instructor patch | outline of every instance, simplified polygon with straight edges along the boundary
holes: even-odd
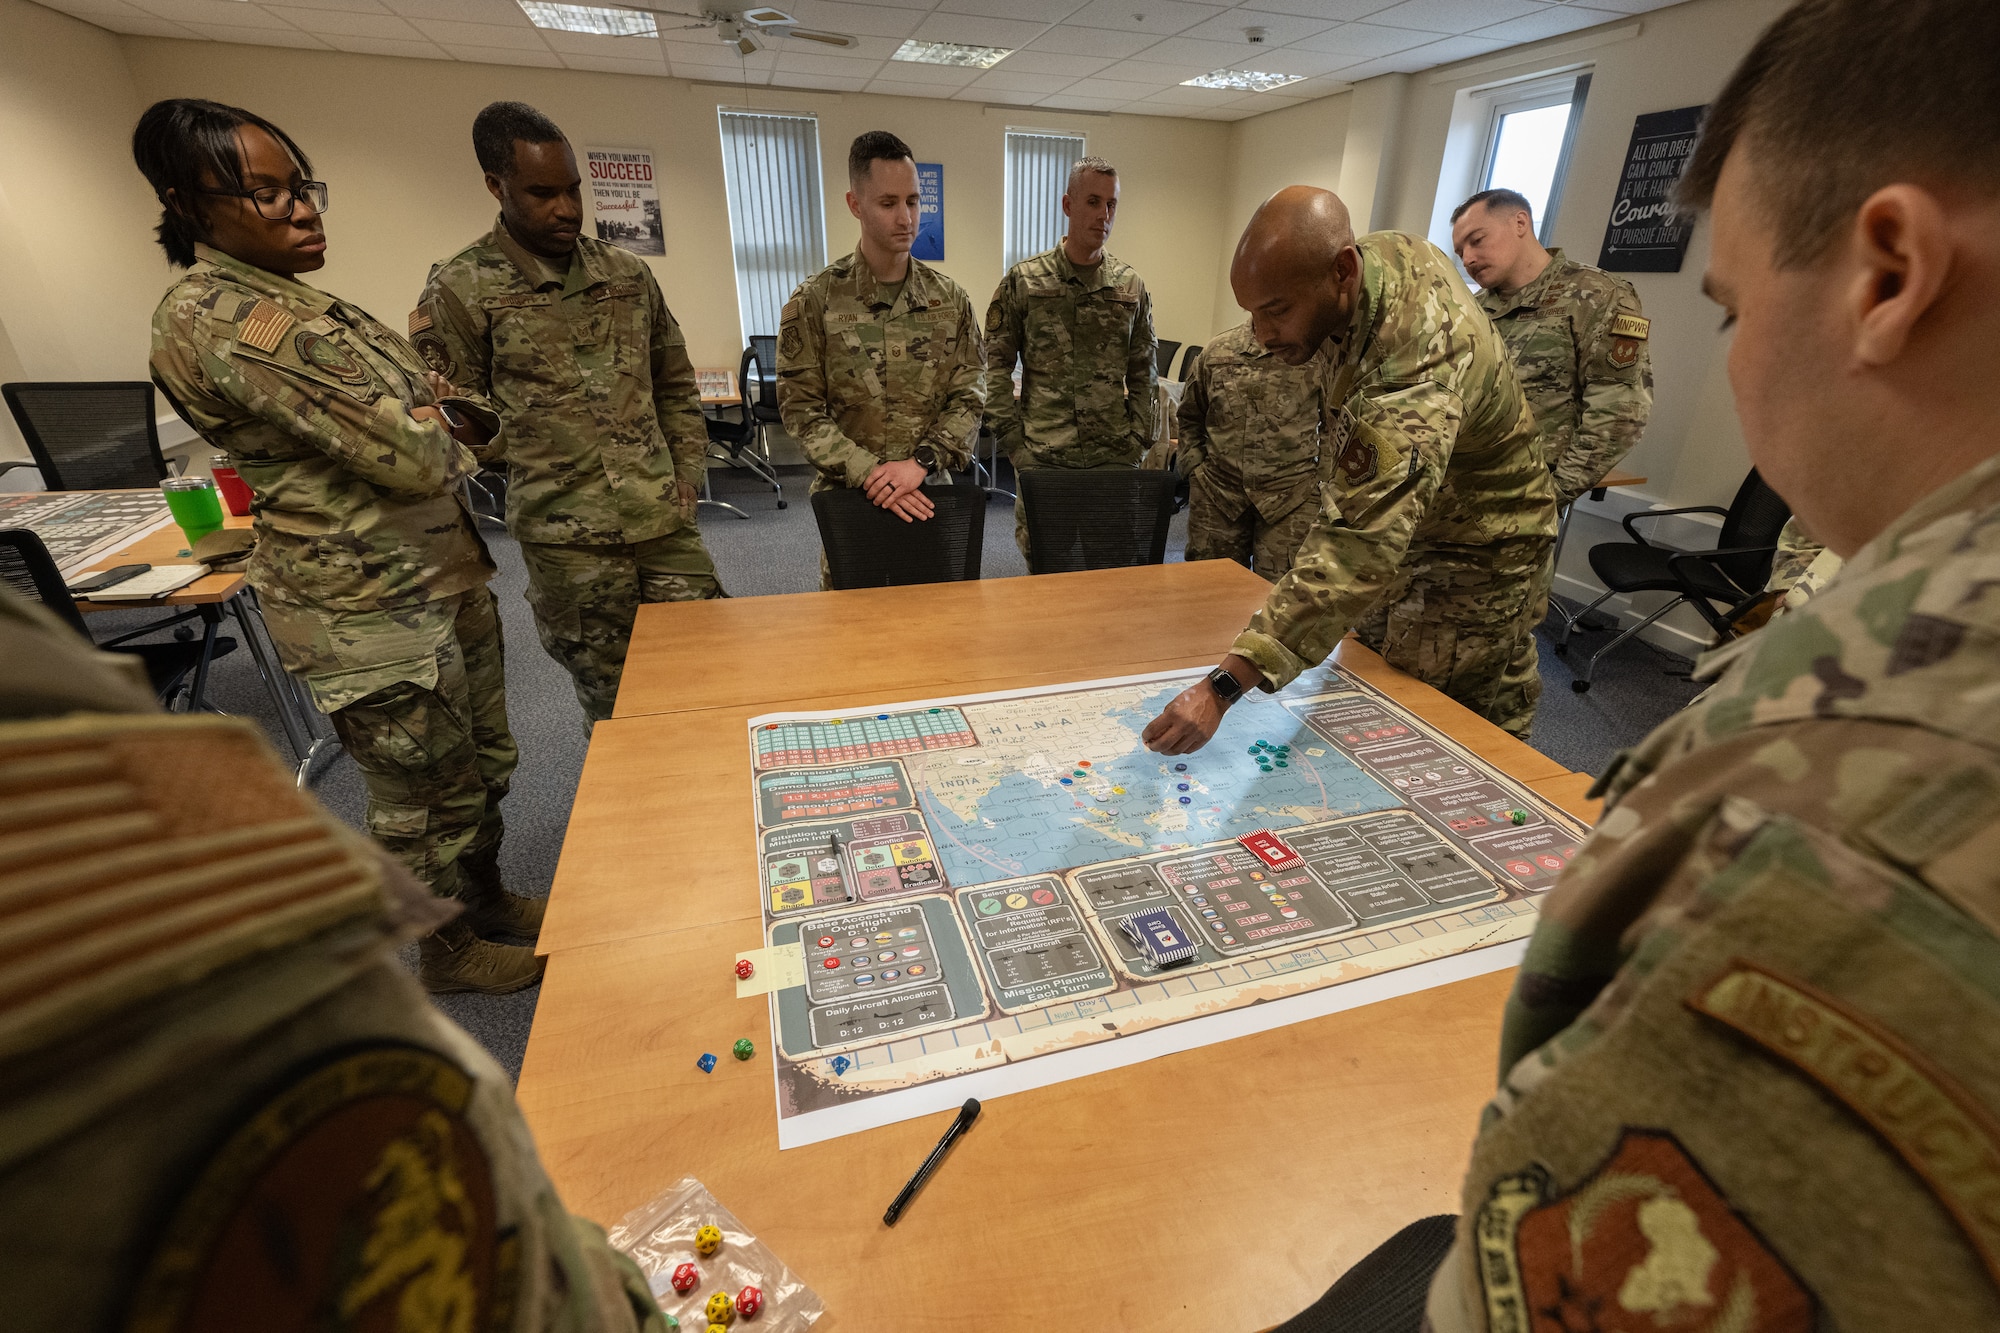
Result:
[[[1650,322],[1646,317],[1628,314],[1616,314],[1612,320],[1609,332],[1613,338],[1625,338],[1643,341],[1649,338]]]
[[[447,346],[441,336],[432,330],[417,334],[411,343],[428,367],[436,373],[448,379],[454,378],[456,368]]]
[[[293,1078],[234,1132],[182,1198],[138,1284],[125,1326],[129,1333],[205,1333],[209,1330],[335,1328],[446,1327],[479,1331],[512,1326],[519,1261],[517,1237],[500,1233],[492,1172],[484,1147],[464,1116],[474,1088],[470,1076],[433,1052],[398,1044],[357,1050]]]
[[[1761,1333],[1810,1333],[1816,1326],[1816,1300],[1700,1170],[1670,1134],[1627,1129],[1610,1158],[1567,1193],[1556,1194],[1546,1171],[1538,1165],[1495,1181],[1472,1230],[1490,1329],[1540,1333],[1599,1328],[1629,1333],[1683,1333],[1687,1330],[1754,1329]]]

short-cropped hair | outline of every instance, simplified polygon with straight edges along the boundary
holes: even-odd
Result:
[[[1080,177],[1090,174],[1098,174],[1117,179],[1117,169],[1105,159],[1095,156],[1086,156],[1078,159],[1073,163],[1066,181],[1065,194],[1074,194]]]
[[[849,184],[858,184],[870,171],[874,162],[880,160],[894,161],[914,158],[913,152],[905,142],[891,132],[880,130],[864,132],[852,142],[848,159]]]
[[[1451,223],[1455,225],[1463,215],[1476,206],[1484,205],[1490,212],[1510,212],[1519,211],[1527,213],[1532,227],[1534,214],[1533,205],[1524,195],[1511,189],[1500,188],[1481,191],[1473,195],[1455,209],[1450,216]]]
[[[511,176],[514,166],[514,145],[517,141],[538,144],[566,141],[566,137],[553,121],[533,107],[519,102],[497,101],[486,106],[475,118],[472,132],[476,158],[482,170],[502,178]]]
[[[1987,0],[1804,0],[1779,17],[1760,37],[1709,109],[1698,144],[1677,190],[1681,204],[1695,209],[1711,206],[1725,160],[1738,148],[1755,164],[1754,203],[1776,234],[1775,261],[1783,268],[1815,262],[1872,193],[1898,181],[1972,192],[1985,199],[2000,190],[2000,4]]]

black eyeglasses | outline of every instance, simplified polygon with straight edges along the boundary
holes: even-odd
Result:
[[[278,221],[287,220],[293,215],[297,200],[303,199],[315,213],[322,214],[328,211],[328,186],[323,182],[309,180],[300,182],[296,188],[278,187],[264,187],[251,191],[204,190],[203,193],[219,196],[245,198],[251,200],[260,216],[268,220]]]

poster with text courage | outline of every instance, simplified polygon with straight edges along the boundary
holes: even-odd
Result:
[[[587,172],[597,239],[640,255],[664,256],[664,231],[651,152],[639,150],[587,148]]]
[[[1677,210],[1672,195],[1695,145],[1705,105],[1637,116],[1598,261],[1599,268],[1615,272],[1679,272],[1694,228],[1694,216]]]

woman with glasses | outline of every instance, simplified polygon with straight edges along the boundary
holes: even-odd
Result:
[[[247,571],[285,668],[303,680],[365,776],[368,830],[439,896],[460,899],[467,911],[422,941],[420,978],[429,990],[504,993],[537,983],[542,969],[531,948],[487,936],[535,937],[543,903],[506,893],[499,880],[500,806],[518,757],[505,712],[501,635],[489,581],[496,571],[459,494],[499,422],[487,410],[453,397],[405,339],[357,308],[299,280],[325,264],[327,185],[311,179],[308,157],[280,128],[249,112],[200,99],[171,99],[150,107],[134,131],[134,157],[163,207],[157,238],[180,275],[153,317],[152,378],[184,418],[230,459],[253,491],[255,549]]]

